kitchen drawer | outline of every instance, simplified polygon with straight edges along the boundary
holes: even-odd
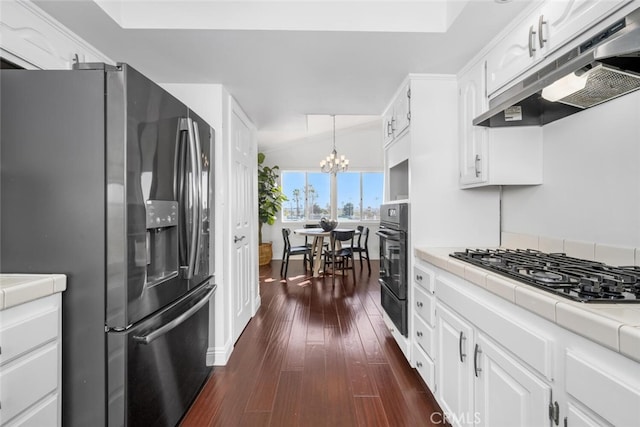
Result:
[[[434,291],[434,282],[435,274],[427,269],[421,266],[416,265],[414,268],[414,276],[413,281],[432,294]]]
[[[414,316],[415,342],[419,344],[422,348],[429,356],[433,356],[435,334],[434,333],[434,328],[433,328],[426,324],[424,320],[419,316]]]
[[[435,297],[432,295],[427,293],[421,288],[417,286],[414,286],[414,313],[418,315],[428,324],[435,327]]]
[[[58,426],[59,414],[58,410],[59,406],[59,395],[56,393],[30,409],[12,422],[10,427],[53,427]]]
[[[18,311],[11,313],[14,309],[28,308],[33,303],[28,303],[5,310],[2,326],[0,328],[0,347],[2,351],[0,355],[0,365],[1,365],[47,342],[54,340],[58,335],[58,324],[59,312],[57,308],[48,308],[44,311],[29,311],[30,316],[24,316]]]
[[[435,365],[431,358],[427,355],[424,352],[420,346],[416,344],[414,344],[413,354],[416,368],[418,372],[423,380],[427,385],[431,391],[435,394]]]
[[[622,376],[618,374],[608,365],[609,361],[603,362],[586,354],[581,354],[568,350],[565,356],[565,372],[566,390],[568,394],[579,401],[585,406],[614,425],[625,426],[637,425],[640,415],[640,382],[636,374],[626,373]]]
[[[40,400],[48,394],[55,392],[58,386],[58,349],[57,342],[53,342],[21,358],[12,363],[0,367],[0,424],[3,424]]]

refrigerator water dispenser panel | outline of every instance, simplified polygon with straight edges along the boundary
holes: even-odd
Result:
[[[146,286],[155,286],[165,281],[178,276],[178,203],[174,201],[148,200],[146,203],[146,222],[147,270]]]

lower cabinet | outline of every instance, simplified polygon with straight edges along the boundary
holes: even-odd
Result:
[[[478,332],[473,352],[474,380],[474,394],[475,424],[481,426],[543,426],[549,424],[549,415],[548,410],[551,397],[551,387],[539,378],[499,346],[482,334]]]
[[[533,371],[469,322],[461,315],[439,300],[436,304],[437,355],[436,359],[437,385],[437,398],[450,423],[457,426],[472,425],[501,427],[516,426],[540,426],[549,424],[549,404],[552,394],[550,385],[543,380]]]
[[[448,420],[454,425],[467,425],[474,419],[474,391],[473,362],[469,357],[469,351],[474,345],[473,327],[461,317],[441,303],[436,302],[436,332],[437,336],[436,363],[436,370],[437,398]]]
[[[61,316],[60,311],[61,297],[60,292],[52,295],[6,309],[0,311],[0,425],[45,427],[60,425],[61,406],[60,393],[61,357]]]
[[[416,262],[412,310],[413,332],[411,339],[414,366],[432,391],[448,422],[454,426],[510,427],[515,426],[547,427],[604,426],[636,426],[640,416],[640,363],[555,324],[451,273],[429,264]],[[434,319],[432,323],[427,302],[433,297]]]

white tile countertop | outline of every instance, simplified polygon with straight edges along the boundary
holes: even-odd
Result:
[[[415,248],[415,255],[421,259],[451,273],[461,277],[478,286],[563,327],[622,354],[632,359],[640,362],[640,304],[608,303],[582,303],[560,297],[520,282],[495,274],[483,269],[450,257],[449,254],[458,251],[464,251],[464,248]]]
[[[62,274],[0,274],[0,310],[2,310],[66,290],[66,276]]]

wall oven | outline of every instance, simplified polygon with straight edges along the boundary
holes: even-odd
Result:
[[[380,271],[379,282],[381,286],[381,305],[389,317],[398,329],[404,336],[408,336],[407,306],[408,284],[407,276],[408,242],[408,203],[394,203],[381,205],[381,217],[380,228],[377,234],[380,240]]]

